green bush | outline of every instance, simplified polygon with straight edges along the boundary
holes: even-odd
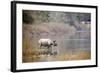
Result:
[[[23,23],[30,24],[35,20],[32,18],[32,16],[28,15],[30,14],[24,13],[23,14]]]

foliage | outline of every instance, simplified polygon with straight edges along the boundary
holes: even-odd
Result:
[[[28,14],[24,12],[23,13],[23,23],[30,24],[35,20],[32,18],[33,17]]]

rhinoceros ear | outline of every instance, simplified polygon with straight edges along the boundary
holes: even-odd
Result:
[[[52,41],[55,42],[56,42],[56,40]]]

